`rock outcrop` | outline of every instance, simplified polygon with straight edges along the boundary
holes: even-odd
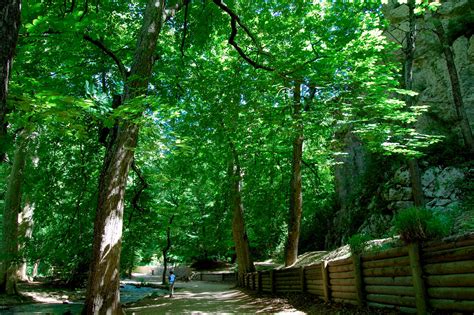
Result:
[[[435,14],[428,11],[416,16],[417,33],[415,41],[416,47],[413,68],[413,88],[418,94],[413,105],[426,107],[427,111],[419,117],[415,127],[419,132],[444,136],[442,142],[428,152],[427,156],[420,160],[423,190],[427,209],[451,209],[459,205],[461,194],[459,187],[468,172],[474,172],[472,159],[465,148],[459,117],[454,103],[453,92],[447,61],[439,38],[435,32],[434,19],[439,19],[454,57],[454,62],[458,77],[464,109],[470,128],[474,130],[474,0],[449,0],[442,3]],[[393,166],[373,167],[373,160],[362,145],[351,137],[346,137],[344,141],[347,154],[338,160],[344,164],[337,165],[335,171],[336,191],[339,202],[339,209],[333,218],[333,229],[339,232],[339,242],[348,236],[347,227],[353,230],[356,224],[360,231],[378,231],[390,225],[390,219],[394,212],[414,205],[409,173],[402,159],[394,160]],[[408,13],[408,6],[393,0],[383,7],[384,13],[390,24],[385,34],[388,39],[406,46],[406,35],[409,30]],[[379,181],[369,192],[359,184],[363,184],[368,175],[372,174],[373,180]],[[402,48],[398,54],[401,72],[405,56]],[[365,189],[364,202],[353,199]],[[351,211],[355,212],[358,219],[354,221]],[[361,225],[359,215],[366,215]],[[374,197],[368,201],[370,194]]]
[[[427,11],[416,18],[417,29],[413,79],[414,90],[419,93],[416,102],[418,106],[428,106],[428,112],[420,117],[416,128],[421,132],[441,134],[452,139],[462,140],[453,99],[453,95],[445,57],[433,24],[433,19],[439,19],[445,30],[453,52],[455,64],[459,78],[465,109],[471,128],[474,128],[474,1],[466,0],[452,0],[444,3],[438,8],[436,16]],[[390,23],[390,26],[385,35],[391,40],[404,44],[406,35],[409,29],[408,24],[408,5],[394,2],[384,7],[384,12]],[[404,58],[401,52],[399,57]]]
[[[422,182],[423,190],[426,201],[426,207],[433,209],[448,209],[459,205],[460,195],[459,185],[463,180],[468,172],[473,171],[468,168],[459,168],[451,166],[443,168],[439,166],[433,166],[426,169],[422,174]],[[398,169],[395,173],[394,177],[386,184],[382,196],[387,200],[389,209],[393,210],[397,210],[413,206],[410,183],[407,179],[410,172],[404,167]]]

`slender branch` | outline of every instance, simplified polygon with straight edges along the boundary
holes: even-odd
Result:
[[[175,216],[175,214],[174,214],[170,217],[166,231],[167,238],[167,242],[166,247],[162,250],[163,254],[163,256],[167,256],[167,253],[170,249],[172,245],[171,242],[171,227],[173,220]]]
[[[84,17],[85,17],[88,12],[89,8],[89,4],[88,0],[85,0],[84,9],[82,14],[79,19],[79,21],[82,21]]]
[[[140,170],[137,166],[135,162],[135,160],[133,160],[131,166],[132,169],[140,180],[140,185],[135,192],[131,202],[132,206],[132,210],[130,213],[128,220],[127,228],[130,226],[133,218],[133,216],[136,211],[137,210],[143,214],[144,210],[139,204],[140,197],[144,190],[148,188],[148,184],[143,176],[143,175]]]
[[[259,50],[261,50],[260,46],[256,38],[246,25],[242,23],[239,16],[234,12],[225,4],[224,4],[222,0],[213,0],[213,2],[217,5],[225,12],[234,20],[237,22],[237,23],[252,40],[253,43],[257,46]]]
[[[135,162],[135,160],[133,160],[131,166],[132,169],[140,180],[140,188],[138,189],[138,193],[139,193],[136,199],[137,199],[136,201],[137,203],[140,196],[140,195],[143,191],[149,187],[149,186],[140,170],[137,166]],[[140,207],[135,207],[138,208]]]
[[[238,31],[237,25],[249,36],[252,41],[257,48],[259,54],[267,55],[262,49],[257,39],[249,29],[240,19],[238,15],[233,11],[221,0],[213,0],[214,3],[226,13],[230,16],[231,20],[231,33],[227,42],[234,47],[234,48],[244,60],[256,69],[263,69],[269,71],[277,71],[279,76],[285,77],[303,68],[307,65],[326,56],[318,56],[310,59],[294,68],[293,70],[285,72],[279,72],[274,68],[262,64],[250,58],[236,42],[235,39],[237,35]]]
[[[402,41],[397,39],[397,38],[391,31],[387,30],[384,31],[391,36],[392,40],[393,40],[399,44],[400,45],[404,44],[403,43]],[[400,30],[400,28],[395,26],[393,26],[394,29],[399,30]]]
[[[316,169],[315,170],[314,165],[310,164],[307,162],[303,160],[302,159],[302,163],[314,174],[316,179],[318,180],[316,181],[320,181],[320,179]]]
[[[119,69],[119,71],[121,74],[124,80],[128,77],[128,72],[123,64],[119,58],[107,47],[105,45],[102,41],[93,39],[93,38],[86,34],[83,34],[83,39],[91,43],[100,49],[104,53],[113,59]]]
[[[72,13],[74,11],[76,3],[76,0],[72,0],[71,5],[69,9],[66,9],[65,13]],[[64,3],[66,7],[66,0]]]
[[[231,20],[231,33],[227,42],[234,47],[234,48],[244,60],[256,69],[263,69],[269,71],[275,71],[275,69],[271,67],[261,64],[251,59],[236,42],[235,38],[238,32],[237,23],[251,39],[252,41],[257,47],[259,53],[263,53],[254,35],[250,31],[245,24],[242,23],[238,15],[234,12],[221,0],[212,0],[215,4],[230,16]]]
[[[140,197],[144,190],[148,188],[148,186],[149,186],[140,170],[137,166],[135,162],[135,160],[133,160],[131,166],[132,169],[140,180],[140,185],[137,190],[133,198],[132,199],[132,204],[133,208],[137,209],[143,212],[143,208],[138,204]]]
[[[180,49],[182,57],[184,58],[184,49],[188,25],[188,21],[189,5],[189,1],[184,1],[187,3],[185,3],[184,22],[183,31],[183,35]]]

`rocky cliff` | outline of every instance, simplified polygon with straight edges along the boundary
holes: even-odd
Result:
[[[460,126],[459,112],[456,108],[447,60],[437,32],[435,19],[441,23],[447,44],[454,57],[454,66],[459,81],[464,113],[472,131],[474,123],[474,0],[452,0],[443,2],[436,12],[425,11],[416,16],[416,30],[413,72],[413,88],[418,94],[415,100],[415,105],[427,107],[427,112],[422,115],[416,124],[416,128],[421,132],[443,136],[443,141],[427,150],[425,157],[420,160],[421,178],[427,208],[442,210],[458,208],[464,194],[462,190],[467,181],[472,181],[474,170],[473,156],[466,149],[466,144]],[[395,159],[378,161],[379,165],[374,167],[374,160],[355,139],[348,137],[344,140],[347,155],[341,160],[342,164],[336,167],[335,178],[340,209],[334,218],[334,229],[338,239],[327,240],[327,245],[341,243],[356,230],[374,233],[381,233],[389,227],[392,214],[396,211],[413,205],[412,189],[410,183],[410,176],[403,159]],[[405,57],[406,35],[409,30],[409,10],[408,5],[394,1],[384,6],[384,13],[390,25],[385,34],[387,38],[402,45],[399,53],[401,73]],[[368,178],[372,178],[372,184],[368,185]]]
[[[413,86],[418,93],[416,105],[428,105],[428,112],[419,119],[417,126],[420,131],[442,134],[450,139],[457,139],[458,143],[462,141],[460,133],[447,64],[434,23],[435,19],[439,20],[446,34],[446,39],[454,55],[454,60],[460,83],[462,97],[467,117],[472,129],[474,125],[474,0],[451,0],[443,3],[435,13],[425,11],[416,18],[415,56],[413,74],[414,81]],[[409,10],[407,5],[393,3],[385,7],[384,12],[390,24],[389,28],[386,32],[386,36],[390,39],[404,45],[406,35],[409,30],[408,17]]]

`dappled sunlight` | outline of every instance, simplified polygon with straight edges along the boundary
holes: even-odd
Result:
[[[474,312],[474,62],[474,0],[307,1],[153,0],[133,1],[45,0],[2,0],[0,36],[0,209],[0,315],[27,314],[206,314],[210,313],[361,314]]]
[[[22,295],[32,298],[35,302],[42,303],[62,303],[63,301],[60,296],[50,294],[49,292],[22,292]]]
[[[100,249],[102,260],[114,246],[121,241],[122,235],[122,227],[123,223],[122,216],[122,211],[123,207],[118,210],[113,211],[105,220],[104,225],[104,231],[102,237],[101,247]]]
[[[276,313],[281,312],[295,314],[305,314],[298,311],[287,304],[282,304],[275,305],[273,299],[256,299],[242,291],[234,288],[232,284],[199,282],[197,283],[178,283],[174,298],[166,296],[152,299],[139,306],[132,306],[126,309],[126,314],[173,314],[177,313],[196,314],[219,313],[219,314],[234,313]]]
[[[101,252],[100,261],[93,271],[93,275],[91,275],[89,284],[90,296],[86,300],[85,307],[93,311],[98,310],[102,311],[105,306],[107,308],[106,312],[109,312],[109,308],[112,308],[113,312],[112,313],[121,308],[120,303],[119,281],[120,282],[118,267],[118,261],[116,258],[120,256],[121,242],[119,238],[115,243],[105,245],[103,254]],[[117,231],[111,231],[108,224],[105,233],[121,233]],[[100,245],[104,245],[103,241]]]

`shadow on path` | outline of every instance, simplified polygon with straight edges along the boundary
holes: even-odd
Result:
[[[163,297],[151,298],[146,299],[132,305],[125,309],[127,314],[184,314],[198,314],[217,313],[221,314],[230,313],[272,313],[299,314],[306,314],[295,309],[288,304],[282,303],[274,304],[274,299],[256,299],[235,288],[233,284],[200,282],[190,282],[186,283],[177,283],[175,294],[173,298],[167,296]]]

